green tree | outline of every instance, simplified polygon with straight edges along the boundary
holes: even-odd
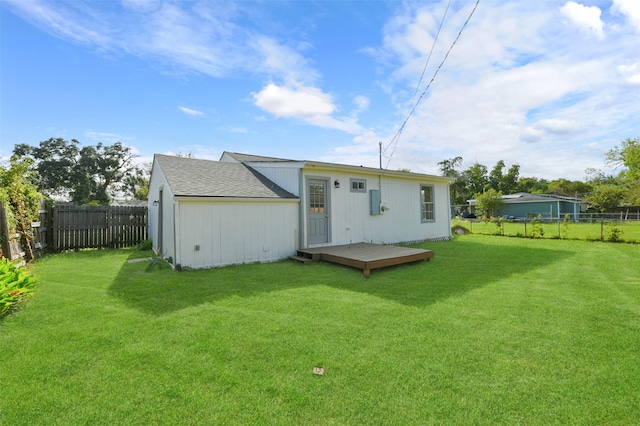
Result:
[[[27,158],[20,159],[16,156],[12,156],[8,168],[0,165],[0,199],[7,214],[8,224],[10,229],[19,233],[21,237],[21,244],[27,255],[27,260],[34,260],[34,255],[31,246],[33,235],[31,223],[38,220],[40,206],[40,202],[43,198],[33,183],[34,173],[32,169],[32,161]]]
[[[129,177],[135,175],[138,167],[133,161],[136,157],[129,147],[125,147],[119,142],[109,145],[100,144],[80,147],[80,143],[74,139],[67,141],[61,138],[53,138],[40,142],[39,147],[26,144],[15,145],[14,154],[23,157],[31,158],[34,162],[34,169],[37,173],[38,186],[44,193],[53,197],[69,199],[78,204],[108,204],[110,199],[114,194],[121,193],[126,196],[127,189],[126,182]]]
[[[586,198],[591,207],[599,211],[604,212],[619,206],[625,196],[626,191],[622,186],[614,184],[600,184],[595,186],[590,194]]]
[[[489,182],[487,175],[487,167],[479,163],[475,163],[469,168],[463,172],[463,178],[465,182],[469,195],[483,193]]]
[[[573,181],[566,179],[557,179],[550,182],[548,186],[548,192],[553,193],[571,196],[575,196],[577,194],[580,198],[591,192],[592,186],[586,183],[579,181]]]
[[[640,179],[640,136],[633,139],[629,138],[621,142],[620,145],[609,150],[606,156],[606,163],[613,166],[621,166],[626,168],[622,172],[622,177],[634,180]]]
[[[127,193],[132,194],[134,199],[139,200],[148,200],[148,190],[149,188],[151,164],[149,163],[145,163],[138,168],[135,172],[131,174],[125,179],[124,183]]]
[[[467,204],[468,195],[465,182],[462,175],[462,157],[458,156],[453,158],[444,160],[438,163],[437,163],[443,176],[457,179],[450,185],[450,197],[452,204],[457,205]]]
[[[619,146],[612,148],[607,154],[605,162],[609,165],[617,167],[624,167],[618,176],[621,186],[623,186],[625,194],[621,203],[629,205],[640,205],[640,136],[633,139],[629,138],[621,142]]]
[[[617,177],[610,175],[606,175],[600,170],[596,169],[592,167],[590,167],[585,170],[586,176],[586,183],[592,186],[603,185],[615,185],[619,184]]]
[[[476,196],[477,207],[482,211],[485,218],[491,218],[498,214],[500,209],[504,204],[504,200],[502,197],[503,195],[501,191],[497,191],[492,188],[490,188],[482,193],[478,193]]]
[[[547,180],[534,177],[523,177],[519,178],[515,189],[513,192],[520,192],[538,194],[543,194],[548,192],[548,187],[549,183]]]
[[[489,174],[488,181],[490,187],[505,194],[516,192],[519,175],[520,166],[517,164],[512,165],[508,170],[506,175],[502,172],[506,166],[503,160],[499,160]]]
[[[520,165],[514,164],[508,169],[507,174],[503,176],[502,184],[500,190],[505,194],[509,194],[517,192],[518,180],[519,182]]]
[[[490,187],[496,191],[500,191],[501,189],[503,178],[503,171],[505,164],[503,160],[499,160],[489,174],[488,180]]]
[[[69,142],[61,138],[52,138],[40,142],[39,146],[35,147],[25,144],[19,144],[14,147],[14,155],[23,158],[27,157],[33,160],[37,178],[37,184],[40,190],[49,196],[56,197],[65,198],[69,196],[70,189],[73,185],[72,181],[77,164],[77,160],[80,150],[78,141],[73,139]]]

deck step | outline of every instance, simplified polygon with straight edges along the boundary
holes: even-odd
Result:
[[[301,257],[312,260],[313,261],[320,261],[321,259],[321,254],[319,253],[311,253],[305,250],[297,250],[296,255],[296,256]]]
[[[290,259],[300,262],[304,264],[309,264],[314,262],[315,261],[311,258],[295,255],[294,255],[287,257]]]

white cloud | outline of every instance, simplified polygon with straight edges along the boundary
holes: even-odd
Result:
[[[523,128],[519,137],[521,141],[529,143],[536,143],[540,141],[544,138],[544,132],[538,128],[530,127]]]
[[[48,32],[58,37],[69,39],[82,44],[89,44],[98,46],[102,49],[112,49],[112,41],[109,32],[104,23],[99,21],[93,22],[93,25],[85,25],[82,18],[86,12],[81,3],[70,3],[70,8],[59,8],[52,5],[45,1],[37,0],[26,2],[19,0],[2,0],[5,4],[12,8],[15,12],[26,20]]]
[[[287,46],[280,43],[272,38],[264,36],[256,36],[249,43],[252,48],[260,59],[261,63],[260,69],[264,72],[280,78],[284,80],[286,84],[292,85],[301,82],[311,82],[316,81],[319,77],[318,71],[309,66],[305,57],[300,53]]]
[[[640,85],[640,65],[637,63],[630,65],[621,65],[617,67],[618,74],[623,78],[625,82],[631,85]]]
[[[601,19],[601,10],[596,6],[589,7],[572,1],[569,1],[559,9],[562,15],[569,19],[570,22],[585,32],[594,34],[599,39],[604,39],[603,23]]]
[[[121,135],[116,133],[106,132],[100,132],[91,130],[85,131],[85,136],[97,142],[101,142],[111,144],[117,142],[122,142],[132,140],[132,138]]]
[[[244,127],[232,127],[227,129],[227,131],[231,133],[242,134],[246,134],[255,133],[254,131],[250,131],[250,130]]]
[[[580,124],[574,121],[570,120],[555,118],[549,118],[537,121],[534,125],[535,128],[542,130],[548,133],[551,133],[559,135],[564,135],[574,133],[580,130],[581,126]]]
[[[191,116],[202,116],[205,114],[204,113],[198,110],[197,110],[182,106],[178,106],[178,109],[184,113]]]
[[[636,30],[640,31],[640,1],[636,0],[613,0],[613,3],[611,9],[613,13],[621,14],[626,16],[631,25],[635,27]]]
[[[147,12],[152,11],[157,9],[161,4],[159,0],[120,0],[120,1],[124,8],[139,12]]]
[[[100,49],[117,49],[144,58],[154,58],[170,72],[202,73],[217,78],[226,78],[230,76],[251,75],[276,83],[266,85],[259,93],[254,93],[255,105],[278,117],[298,118],[312,125],[340,130],[351,134],[358,133],[361,128],[355,115],[368,106],[368,99],[363,96],[355,97],[354,102],[359,109],[353,112],[351,117],[333,117],[338,109],[331,97],[317,87],[321,74],[302,53],[312,47],[303,40],[294,39],[295,47],[282,40],[260,33],[256,28],[237,23],[251,14],[246,4],[229,2],[176,3],[147,0],[121,0],[122,7],[130,11],[117,21],[98,8],[80,7],[76,12],[72,3],[55,4],[39,0],[27,3],[16,0],[7,0],[13,2],[14,7],[39,25],[46,27],[60,37],[93,44]],[[202,116],[203,112],[183,106],[178,106],[183,113],[194,116]]]
[[[574,2],[564,2],[563,15],[570,26],[558,19],[558,10],[545,2],[503,2],[484,9],[480,7],[402,133],[397,146],[390,146],[387,156],[393,153],[389,168],[407,167],[415,171],[437,172],[435,164],[443,159],[460,155],[470,164],[477,161],[490,167],[502,158],[508,164],[520,163],[523,176],[583,178],[586,166],[601,167],[604,153],[617,139],[611,132],[638,129],[629,118],[640,115],[640,108],[631,91],[613,83],[618,79],[633,86],[639,71],[628,59],[637,56],[637,41],[621,28],[604,37],[607,26],[598,7],[589,8]],[[434,24],[425,15],[440,18],[445,1],[411,9],[410,5],[385,26],[384,41],[379,49],[369,49],[388,71],[389,79],[380,81],[397,105],[396,123],[374,129],[387,146],[403,120],[435,33]],[[464,8],[450,12],[425,78],[429,79],[470,11]],[[352,154],[355,162],[367,157],[376,165],[377,139],[364,136],[334,150],[334,157],[343,161]],[[575,26],[599,39],[599,43],[584,43],[583,35],[574,31]]]
[[[307,65],[304,58],[299,53],[274,39],[266,37],[245,26],[235,24],[243,15],[241,9],[246,6],[232,2],[173,3],[150,0],[121,0],[122,7],[133,12],[117,15],[83,2],[52,2],[44,0],[4,0],[15,12],[35,25],[61,38],[95,46],[100,51],[122,51],[143,58],[152,58],[166,66],[168,72],[199,73],[219,78],[241,73],[285,77],[295,76],[300,82],[303,76],[314,78],[318,75],[317,71]]]
[[[478,161],[491,167],[500,158],[508,164],[521,163],[523,175],[548,173],[580,179],[585,166],[600,167],[604,152],[622,138],[637,136],[640,107],[640,65],[638,54],[638,32],[640,28],[640,0],[575,0],[515,1],[499,0],[486,7],[481,4],[403,132],[393,154],[391,167],[429,172],[442,159],[461,155],[469,164]],[[193,73],[230,80],[215,83],[229,86],[229,93],[241,97],[254,88],[250,102],[265,112],[251,124],[233,121],[236,129],[216,127],[223,131],[241,133],[257,124],[261,132],[274,117],[348,133],[333,138],[322,148],[332,152],[326,160],[377,166],[379,140],[387,145],[404,119],[448,0],[391,3],[397,15],[375,18],[388,20],[377,40],[367,39],[368,46],[351,50],[349,54],[367,52],[377,61],[375,67],[353,70],[339,62],[348,56],[334,57],[331,36],[313,46],[309,41],[324,31],[320,18],[308,25],[292,21],[289,13],[277,17],[273,10],[293,11],[289,4],[230,2],[169,2],[149,0],[120,0],[126,14],[112,6],[96,6],[104,3],[4,0],[3,5],[60,38],[95,47],[100,52],[132,54],[188,81]],[[474,2],[452,2],[420,90],[430,80],[469,14]],[[203,115],[202,111],[180,106],[184,114]],[[319,131],[312,136],[318,141],[327,136]],[[329,17],[332,3],[322,4]],[[357,79],[358,88],[346,85]],[[230,91],[243,86],[242,93]]]
[[[304,86],[288,87],[280,86],[270,83],[258,93],[253,93],[255,105],[278,117],[297,118],[315,126],[339,130],[354,134],[361,132],[361,126],[357,123],[357,119],[352,117],[344,117],[336,118],[332,115],[337,109],[332,100],[331,96],[314,87]]]
[[[367,109],[369,107],[370,101],[366,96],[359,95],[354,97],[353,102],[356,106],[359,111],[363,111]]]
[[[140,15],[141,19],[130,23],[119,37],[118,42],[124,49],[135,53],[140,56],[154,56],[173,67],[178,67],[188,72],[196,72],[222,78],[238,68],[245,70],[249,67],[250,55],[247,48],[241,45],[247,34],[222,20],[210,21],[203,16],[184,10],[177,5],[165,3],[157,12]],[[137,32],[133,29],[137,25]]]
[[[255,100],[255,104],[261,108],[279,117],[297,117],[301,118],[332,114],[336,109],[330,96],[313,87],[305,87],[291,88],[280,86],[273,84],[268,84],[262,91],[252,94]]]

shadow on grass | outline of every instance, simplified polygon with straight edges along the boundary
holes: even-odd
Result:
[[[488,244],[471,239],[434,243],[425,243],[421,247],[434,249],[436,257],[428,262],[422,262],[374,270],[370,278],[364,278],[360,270],[321,262],[316,264],[304,265],[288,260],[266,264],[238,265],[207,270],[177,272],[167,269],[145,272],[146,262],[124,264],[109,290],[111,295],[119,298],[129,305],[145,312],[160,315],[202,304],[233,297],[249,297],[263,293],[320,285],[376,296],[407,305],[420,307],[462,294],[513,274],[522,274],[574,255],[572,251],[553,250],[554,243],[538,244],[534,247],[496,238],[496,244]]]

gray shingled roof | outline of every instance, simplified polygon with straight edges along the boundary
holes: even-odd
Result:
[[[155,160],[160,166],[165,175],[172,192],[176,196],[215,197],[255,198],[298,198],[280,187],[260,173],[241,163],[231,163],[180,157],[155,154]]]
[[[514,203],[537,202],[561,201],[578,202],[583,201],[574,197],[555,194],[534,194],[526,193],[520,192],[522,193],[517,193],[505,195],[501,198],[507,203]]]
[[[523,203],[547,202],[554,201],[562,201],[583,203],[584,200],[577,198],[568,196],[553,194],[534,194],[519,192],[521,193],[515,193],[502,196],[503,201],[508,204]],[[466,200],[472,204],[477,202],[477,199]]]

